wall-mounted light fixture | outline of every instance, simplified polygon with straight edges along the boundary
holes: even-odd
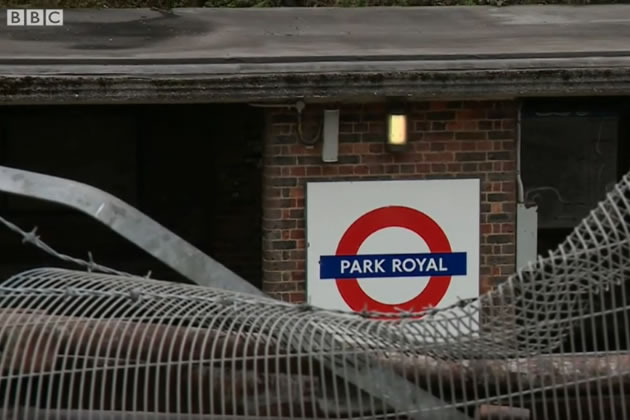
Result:
[[[323,134],[322,157],[322,162],[338,162],[339,129],[339,109],[324,109]]]
[[[408,122],[407,115],[403,107],[394,107],[389,110],[387,117],[387,138],[386,143],[389,150],[396,151],[406,150],[408,143]]]

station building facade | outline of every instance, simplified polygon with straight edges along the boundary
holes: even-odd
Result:
[[[90,32],[91,17],[67,10],[65,22],[67,31],[86,31],[82,45],[58,32],[53,46],[11,27],[0,51],[0,156],[2,164],[76,179],[103,189],[134,205],[270,295],[291,302],[305,302],[306,259],[305,184],[310,181],[401,180],[476,178],[480,180],[479,290],[484,291],[506,279],[519,266],[519,231],[527,232],[538,254],[556,246],[630,166],[630,151],[627,147],[630,85],[627,42],[609,38],[628,6],[597,6],[599,14],[573,8],[570,21],[560,26],[555,19],[519,20],[523,15],[559,15],[558,7],[488,8],[434,8],[337,10],[215,10],[179,11],[178,19],[162,19],[157,11],[131,10],[102,17],[111,27],[155,29],[156,41],[143,46],[123,35],[104,41],[101,29]],[[1,211],[24,226],[36,224],[62,249],[77,256],[91,250],[98,262],[136,273],[151,270],[156,278],[177,279],[175,274],[85,218],[76,218],[63,209],[7,197],[0,202]],[[8,237],[0,241],[6,256],[1,275],[53,262],[17,246]],[[323,159],[321,128],[325,110],[339,111],[337,158],[333,162]],[[407,145],[398,151],[388,148],[387,119],[394,105],[403,110],[407,123]],[[387,49],[362,23],[373,21],[399,31],[395,53]],[[519,41],[526,30],[546,32],[542,53]],[[532,226],[519,226],[519,207],[537,205],[537,222]],[[470,25],[466,31],[445,30],[455,18]],[[564,41],[585,30],[590,34],[577,45]],[[416,27],[420,21],[434,29],[421,37]],[[618,48],[615,54],[601,54],[601,45]],[[361,30],[345,32],[350,18]],[[226,31],[235,36],[229,40],[215,36]],[[489,39],[484,31],[494,31],[502,37]],[[341,34],[331,45],[329,33]],[[261,58],[261,42],[269,53]],[[386,11],[392,19],[380,19]],[[432,43],[442,46],[437,54]]]

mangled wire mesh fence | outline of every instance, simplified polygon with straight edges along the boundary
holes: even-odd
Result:
[[[449,419],[484,418],[493,410],[504,418],[569,418],[573,419],[630,418],[626,401],[630,371],[628,304],[625,287],[629,267],[630,180],[627,175],[555,251],[531,264],[479,299],[463,301],[449,308],[428,310],[420,314],[398,314],[385,319],[383,314],[349,314],[212,289],[123,276],[56,269],[36,269],[16,275],[0,286],[0,354],[1,418],[137,418],[143,413],[160,413],[159,418],[187,418],[212,414],[212,418],[350,418]]]

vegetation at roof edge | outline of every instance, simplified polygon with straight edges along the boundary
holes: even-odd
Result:
[[[505,6],[509,5],[554,4],[576,5],[593,4],[629,4],[630,0],[0,0],[0,7],[50,8],[148,8],[169,9],[179,7],[219,7],[236,8],[259,7],[360,7],[383,6],[432,6],[465,5],[469,6],[480,5]]]

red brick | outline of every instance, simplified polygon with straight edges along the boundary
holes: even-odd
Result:
[[[286,293],[274,293],[275,298],[281,301],[286,302],[290,302],[290,294]]]
[[[458,142],[457,144],[460,144],[460,149],[458,150],[465,151],[472,151],[477,149],[477,147],[476,142],[472,141],[466,141],[462,142]]]
[[[423,155],[416,153],[411,152],[407,152],[405,153],[399,153],[394,155],[393,157],[393,161],[399,163],[404,163],[415,162],[424,160],[424,159]]]
[[[441,173],[446,172],[446,165],[442,163],[435,163],[431,164],[431,172],[437,172]]]
[[[513,202],[506,202],[502,204],[502,211],[509,214],[513,214],[514,213],[516,208],[516,204],[515,201],[511,201]]]
[[[449,163],[447,166],[447,170],[454,173],[456,172],[460,172],[462,169],[462,165],[458,163]]]
[[[354,173],[354,167],[352,166],[339,166],[339,174],[342,175],[350,175]]]
[[[505,171],[512,171],[516,169],[516,165],[515,162],[510,161],[508,162],[503,162],[502,165],[502,170]]]
[[[353,144],[353,153],[356,154],[366,154],[370,153],[370,146],[372,146],[372,144],[366,143],[360,143],[356,144]]]
[[[385,133],[386,129],[385,124],[384,122],[368,122],[368,129],[370,133]]]
[[[475,149],[479,151],[489,151],[493,150],[493,142],[489,141],[479,141],[475,143]]]
[[[266,291],[276,295],[280,293],[287,292],[297,291],[297,283],[293,282],[272,282],[274,283],[269,282],[266,286]]]
[[[304,301],[305,257],[304,184],[306,180],[365,179],[418,179],[434,177],[467,176],[477,177],[482,180],[480,269],[482,290],[488,289],[506,277],[514,269],[514,226],[515,214],[514,149],[515,107],[511,101],[493,102],[451,102],[433,101],[410,103],[410,148],[402,153],[390,153],[385,146],[385,106],[381,104],[342,105],[342,120],[340,128],[339,163],[325,163],[321,161],[321,144],[310,148],[296,142],[294,116],[290,111],[276,110],[270,111],[273,117],[272,136],[264,147],[263,188],[263,283],[270,294],[284,300],[298,302]]]
[[[429,151],[430,149],[430,142],[426,141],[417,141],[412,143],[413,149],[414,151],[419,152]]]
[[[380,164],[371,164],[373,165],[369,165],[369,174],[382,174],[385,172],[384,169],[384,165]]]
[[[468,109],[466,110],[458,111],[457,114],[457,118],[456,118],[458,121],[463,120],[475,120],[482,119],[486,118],[487,112],[486,110],[482,109]]]
[[[456,121],[448,122],[446,126],[446,131],[472,131],[478,129],[478,125],[477,121],[456,120]]]
[[[313,155],[317,154],[317,149],[313,147],[308,147],[304,145],[300,144],[296,145],[293,145],[289,147],[289,151],[288,153],[294,156],[307,155]]]
[[[426,141],[444,141],[451,140],[454,138],[455,134],[452,132],[425,132],[424,135],[423,140]]]
[[[289,301],[293,303],[301,303],[305,302],[305,293],[303,292],[296,292],[290,294]]]
[[[420,174],[425,174],[430,172],[431,171],[431,167],[430,164],[426,164],[422,163],[421,164],[417,164],[415,165],[416,169],[416,172]]]
[[[296,229],[289,231],[290,233],[290,239],[304,239],[304,230],[300,229]]]
[[[450,162],[454,160],[453,157],[454,159],[453,153],[449,152],[444,152],[440,153],[427,153],[423,156],[425,161],[434,162]]]
[[[300,176],[305,176],[306,174],[306,169],[303,167],[291,167],[290,170],[290,175],[293,176],[299,177]]]
[[[263,202],[264,207],[273,208],[286,208],[293,207],[295,203],[295,199],[267,199],[263,200]]]
[[[420,120],[421,121],[416,120],[414,122],[412,131],[419,132],[423,132],[429,130],[430,125],[429,122]]]
[[[304,260],[306,255],[304,250],[297,250],[291,252],[289,258],[294,261],[300,260]]]
[[[307,167],[306,170],[306,175],[308,176],[321,175],[322,173],[322,168],[320,167]]]
[[[389,174],[396,174],[400,173],[400,165],[395,164],[389,165],[390,164],[386,165],[385,164],[384,173]]]
[[[393,162],[394,158],[392,154],[365,154],[360,157],[361,161],[361,163],[367,164],[378,163],[386,163]]]
[[[506,223],[501,225],[501,232],[504,233],[513,233],[514,231],[514,226],[515,225]]]
[[[370,153],[384,153],[385,151],[385,145],[383,144],[375,144],[371,143],[373,144],[369,144],[369,149],[368,149]]]
[[[364,174],[368,174],[369,172],[369,167],[365,165],[359,165],[354,167],[354,174],[358,174],[359,175]]]
[[[493,163],[491,162],[482,162],[480,163],[479,164],[479,170],[481,173],[485,173],[489,172],[493,170]]]
[[[402,164],[398,167],[400,168],[400,173],[407,174],[412,174],[416,172],[416,165],[412,164]]]
[[[338,148],[339,154],[340,154],[344,155],[353,153],[354,149],[354,144],[352,143],[340,143],[339,146],[339,150]]]
[[[459,151],[463,150],[462,147],[464,143],[455,141],[450,141],[452,142],[446,142],[444,143],[446,151]],[[474,146],[473,145],[473,149],[469,149],[474,151]]]
[[[455,135],[455,139],[458,140],[484,140],[489,137],[485,131],[462,131],[460,132],[456,132]]]
[[[338,167],[336,166],[330,165],[328,166],[324,166],[322,172],[324,176],[327,176],[334,175],[338,174]]]
[[[303,188],[300,187],[290,188],[290,197],[293,198],[303,198],[304,196],[304,192]]]

